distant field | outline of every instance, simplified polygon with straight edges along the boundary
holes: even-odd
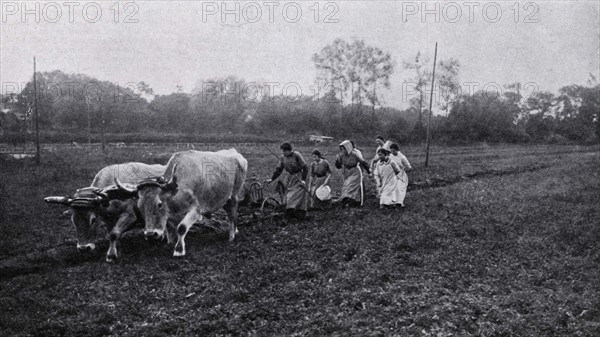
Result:
[[[402,148],[414,167],[406,209],[378,211],[376,198],[370,197],[363,209],[335,209],[311,213],[311,219],[301,224],[254,224],[241,227],[239,236],[231,244],[214,234],[191,233],[187,243],[188,256],[182,259],[172,258],[172,247],[149,244],[134,234],[123,240],[121,260],[116,264],[104,263],[103,256],[74,263],[46,262],[37,270],[0,275],[0,327],[2,335],[77,336],[269,335],[412,336],[600,336],[600,147],[573,146],[483,146],[433,147],[428,170],[423,167],[423,147]],[[95,149],[64,147],[43,153],[43,166],[34,166],[31,160],[15,160],[0,156],[0,262],[22,255],[75,244],[75,232],[68,218],[61,215],[63,208],[43,203],[44,196],[65,195],[90,184],[95,172],[109,164],[133,161],[165,164],[172,152],[182,148],[165,146],[149,148],[111,148],[108,156]],[[249,161],[249,175],[263,180],[269,178],[277,160],[262,144],[237,148]],[[333,162],[338,146],[320,147],[326,158]],[[331,184],[335,192],[341,188],[341,176],[336,172]],[[301,146],[297,149],[309,160],[312,147]],[[375,148],[360,146],[365,157],[372,157]],[[279,154],[276,144],[268,147]]]

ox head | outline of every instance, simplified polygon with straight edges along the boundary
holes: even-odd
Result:
[[[94,250],[95,246],[94,242],[97,237],[101,222],[99,221],[98,214],[101,208],[107,207],[109,203],[109,199],[108,195],[98,188],[94,187],[89,187],[77,190],[74,196],[70,197],[48,197],[44,199],[48,203],[65,205],[70,207],[72,212],[71,220],[76,228],[77,234],[77,247],[79,251],[87,251]]]
[[[137,194],[138,198],[137,206],[144,217],[145,225],[144,235],[148,239],[161,239],[164,237],[167,223],[169,216],[168,202],[171,197],[177,193],[177,177],[174,174],[168,182],[164,176],[145,179],[134,188],[124,186],[116,179],[117,186],[125,193]]]

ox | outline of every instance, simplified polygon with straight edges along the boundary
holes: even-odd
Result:
[[[48,197],[44,200],[49,203],[61,204],[71,207],[71,220],[77,230],[77,248],[80,252],[91,251],[96,248],[94,242],[101,228],[105,228],[108,234],[110,242],[105,261],[112,262],[118,258],[118,243],[122,234],[133,227],[137,223],[142,224],[143,220],[137,208],[136,201],[129,195],[124,193],[113,184],[116,179],[132,186],[149,177],[163,175],[166,166],[160,165],[148,165],[143,163],[131,162],[130,163],[111,165],[100,170],[96,175],[90,187],[80,189],[71,197]]]
[[[139,183],[135,189],[128,188],[117,181],[117,185],[124,191],[138,194],[138,206],[145,220],[145,234],[147,238],[160,238],[167,234],[167,239],[171,242],[170,231],[176,228],[177,238],[174,251],[174,256],[182,256],[186,255],[185,244],[185,238],[190,227],[195,223],[200,223],[204,217],[209,218],[212,213],[222,208],[227,212],[229,223],[229,241],[233,240],[236,233],[238,203],[243,190],[243,185],[247,170],[247,160],[234,149],[215,152],[202,152],[193,150],[176,153],[171,157],[165,170],[165,175],[171,176],[160,179],[150,179]]]

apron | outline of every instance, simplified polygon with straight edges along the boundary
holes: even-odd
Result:
[[[402,203],[403,199],[404,199],[400,192],[400,180],[394,171],[392,167],[391,162],[385,164],[380,161],[376,164],[375,173],[379,178],[381,183],[381,186],[379,190],[380,198],[380,205],[393,205]]]
[[[301,179],[302,175],[301,171],[295,174],[292,174],[286,171],[286,177],[283,179],[287,189],[286,198],[286,209],[294,209],[306,211],[307,209],[307,192],[305,184],[302,184]]]
[[[342,190],[342,199],[347,198],[353,199],[358,202],[362,202],[362,175],[359,166],[348,168],[344,167],[343,173],[344,179]]]

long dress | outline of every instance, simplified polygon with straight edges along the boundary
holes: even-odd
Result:
[[[398,155],[390,154],[390,160],[396,163],[400,169],[400,171],[397,176],[399,180],[397,187],[399,191],[399,204],[404,205],[404,200],[406,196],[407,189],[408,183],[408,176],[406,173],[406,169],[411,170],[412,168],[407,158],[402,153],[398,152]]]
[[[294,151],[289,157],[283,156],[280,157],[280,162],[273,176],[275,180],[285,169],[286,174],[282,180],[287,189],[286,198],[286,209],[295,209],[305,211],[307,210],[307,199],[306,186],[301,182],[306,179],[308,169],[306,163],[298,151]]]
[[[347,199],[345,198],[351,199],[358,203],[362,203],[363,199],[362,172],[359,164],[368,170],[368,164],[353,151],[348,154],[339,154],[336,158],[336,167],[341,168],[344,179],[342,190],[342,200]]]
[[[322,158],[319,162],[312,162],[309,170],[311,178],[311,183],[310,192],[312,196],[309,200],[309,206],[312,207],[321,206],[325,203],[318,200],[316,196],[316,190],[323,185],[326,179],[328,174],[332,173],[330,165],[328,161]]]
[[[389,159],[384,160],[379,160],[376,165],[374,172],[374,175],[379,189],[380,199],[380,205],[392,205],[401,204],[400,198],[401,200],[400,190],[398,187],[400,181],[397,175],[401,170],[395,162]]]

